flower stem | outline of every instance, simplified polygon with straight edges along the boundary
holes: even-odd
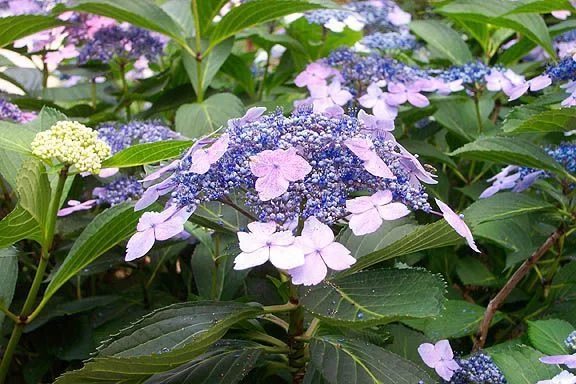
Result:
[[[125,65],[124,63],[120,63],[120,71],[122,86],[123,97],[122,97],[124,104],[125,102],[126,119],[129,120],[131,119],[131,115],[130,104],[128,101],[128,96],[129,90],[127,82],[125,69]]]
[[[511,292],[539,260],[544,255],[548,252],[553,245],[557,243],[564,234],[565,231],[563,225],[549,236],[545,243],[530,256],[518,269],[510,278],[494,298],[489,302],[482,321],[475,346],[475,350],[481,349],[485,345],[488,333],[493,317],[498,309]]]
[[[198,0],[192,0],[192,9],[194,20],[195,27],[195,31],[196,53],[195,58],[197,62],[197,87],[196,91],[197,95],[197,100],[200,104],[204,99],[204,86],[203,81],[204,77],[202,63],[203,59],[201,38],[200,21],[199,13],[197,4]]]
[[[31,287],[25,302],[18,318],[18,322],[14,325],[10,339],[3,356],[0,366],[0,384],[4,384],[7,377],[13,356],[16,348],[22,335],[25,325],[29,323],[29,315],[32,311],[41,285],[44,279],[44,275],[49,261],[54,235],[57,213],[60,206],[60,202],[68,174],[68,166],[60,170],[57,186],[50,202],[42,244],[42,249],[39,264]]]
[[[479,90],[475,90],[474,93],[474,100],[476,116],[478,123],[478,132],[480,135],[483,131],[483,124],[481,115],[479,98],[478,94]]]
[[[299,301],[297,290],[290,282],[290,303],[296,306],[296,308],[290,312],[289,318],[288,341],[289,351],[288,355],[289,365],[292,370],[292,384],[301,384],[304,378],[307,359],[307,353],[306,349],[307,343],[301,340],[300,338],[304,333],[304,310]]]

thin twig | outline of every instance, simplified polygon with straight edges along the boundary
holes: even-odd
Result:
[[[545,243],[526,260],[510,278],[498,293],[489,303],[486,309],[478,334],[478,338],[475,344],[475,350],[481,349],[484,345],[486,341],[490,325],[495,314],[498,309],[511,292],[539,260],[542,256],[546,254],[551,247],[561,238],[565,231],[562,226],[549,236]]]

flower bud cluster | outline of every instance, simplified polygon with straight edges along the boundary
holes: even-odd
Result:
[[[76,167],[79,172],[85,172],[96,173],[100,170],[102,161],[111,155],[110,146],[104,141],[99,139],[96,131],[78,122],[68,121],[59,121],[46,131],[39,132],[35,137],[31,145],[33,154],[45,160],[50,161],[55,159],[64,164]]]

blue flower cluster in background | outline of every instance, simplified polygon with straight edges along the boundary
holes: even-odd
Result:
[[[175,132],[158,120],[142,121],[133,120],[127,123],[110,122],[101,124],[98,128],[98,137],[110,145],[113,154],[136,144],[157,142],[165,140],[182,139],[181,135]]]
[[[140,198],[143,192],[142,184],[136,178],[123,176],[102,187],[95,188],[92,192],[93,197],[97,200],[97,205],[108,205],[112,206],[127,201],[136,200]]]
[[[377,32],[376,33],[366,36],[359,43],[368,48],[376,50],[397,50],[408,51],[416,49],[418,45],[415,37],[408,34],[403,34],[396,32],[389,32],[385,33]]]

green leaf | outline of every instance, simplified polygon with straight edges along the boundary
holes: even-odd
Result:
[[[471,159],[497,162],[505,164],[510,164],[557,172],[561,174],[566,174],[566,170],[556,162],[539,147],[527,141],[516,138],[498,137],[483,137],[471,143],[469,143],[459,148],[450,154],[452,156],[460,156]]]
[[[250,69],[249,65],[240,57],[236,55],[231,54],[221,68],[221,72],[231,77],[238,82],[238,83],[252,98],[255,94],[255,89],[254,78],[253,74]]]
[[[437,340],[461,337],[476,334],[482,321],[485,310],[484,307],[461,300],[447,300],[445,308],[441,315],[433,319],[419,320],[404,320],[403,322],[412,327],[423,331],[427,337],[433,340]],[[492,321],[492,325],[498,322],[502,319],[501,315],[497,314]]]
[[[0,124],[0,149],[3,149],[20,153],[26,155],[31,155],[31,150],[30,145],[34,138],[37,132],[31,129],[27,125],[23,125],[1,121]]]
[[[389,259],[406,255],[427,249],[438,248],[451,245],[455,245],[462,242],[462,238],[451,228],[445,220],[441,220],[432,224],[397,228],[390,236],[394,236],[394,241],[388,244],[384,244],[382,248],[376,248],[371,253],[366,254],[347,270],[339,273],[339,275],[348,275],[360,270],[364,269]],[[371,241],[373,235],[367,235],[366,241]]]
[[[127,238],[136,232],[136,226],[140,217],[143,212],[135,212],[133,206],[128,203],[123,203],[107,209],[94,218],[75,241],[71,249],[63,263],[55,273],[47,288],[42,302],[46,303],[55,292],[71,278],[97,258],[120,242]]]
[[[321,4],[305,0],[253,0],[234,8],[220,20],[211,33],[210,49],[214,48],[218,44],[228,38],[243,30],[256,25],[274,20],[278,18],[292,14],[320,8],[326,8],[326,6]]]
[[[24,162],[17,177],[17,189],[19,197],[19,206],[26,210],[39,225],[43,231],[47,216],[48,210],[50,202],[51,190],[46,171],[46,167],[41,161],[31,158]]]
[[[481,262],[475,258],[467,257],[459,260],[456,268],[456,272],[463,284],[477,286],[494,286],[498,284],[498,281],[495,275],[489,271],[487,267]]]
[[[184,33],[186,37],[190,37],[194,35],[194,23],[193,16],[191,10],[190,4],[190,0],[170,0],[161,5],[162,8],[173,20],[179,24],[180,28]]]
[[[238,383],[253,369],[262,353],[262,349],[256,344],[233,340],[229,341],[223,340],[220,341],[206,353],[179,367],[170,371],[155,375],[149,378],[144,384],[180,384],[219,383],[234,384]]]
[[[510,12],[510,14],[529,13],[548,13],[559,10],[569,10],[573,8],[572,4],[567,0],[556,0],[552,1],[548,0],[523,0],[515,9]]]
[[[418,20],[410,23],[409,27],[413,32],[441,53],[453,63],[462,65],[472,60],[472,55],[467,45],[462,39],[461,35],[445,24],[439,21],[433,20]]]
[[[384,346],[385,348],[398,355],[411,361],[421,367],[427,369],[418,352],[418,347],[423,343],[429,342],[429,340],[421,333],[411,329],[401,324],[390,324],[385,327],[384,330],[389,333],[392,338],[392,342]]]
[[[26,239],[34,240],[41,244],[43,239],[39,223],[32,216],[27,210],[18,205],[14,210],[0,221],[0,248],[5,248],[21,240]]]
[[[215,76],[230,54],[234,43],[234,38],[230,38],[215,46],[214,48],[208,55],[204,57],[200,63],[202,67],[202,78],[198,79],[198,62],[195,57],[186,52],[182,52],[184,65],[189,77],[194,90],[199,93],[200,84],[202,84],[202,91],[206,90]]]
[[[571,351],[569,350],[564,341],[569,334],[575,330],[574,326],[565,321],[556,319],[546,320],[528,321],[528,336],[533,347],[546,355],[561,355],[570,354]]]
[[[452,132],[469,141],[478,137],[478,133],[486,127],[490,125],[489,116],[494,107],[494,101],[490,98],[482,98],[479,103],[480,113],[482,123],[482,127],[480,127],[477,116],[475,102],[469,98],[466,99],[459,98],[453,99],[435,101],[434,104],[437,108],[434,117],[438,123],[442,125]]]
[[[538,199],[525,194],[521,194],[513,192],[501,192],[489,198],[478,200],[467,208],[464,212],[465,219],[472,227],[485,222],[505,219],[530,213],[550,210],[554,207],[542,199]]]
[[[376,270],[362,271],[349,276],[330,279],[304,291],[301,301],[305,309],[320,318],[335,323],[343,323],[347,326],[355,325],[364,326],[394,321],[407,318],[425,318],[439,315],[442,311],[442,306],[444,302],[445,283],[441,278],[423,270],[415,269],[382,269]]]
[[[208,30],[211,26],[215,17],[218,15],[221,9],[229,0],[195,0],[198,12],[199,25],[200,35],[205,37]]]
[[[136,1],[130,0],[71,0],[68,9],[78,11],[88,12],[127,22],[140,27],[161,33],[170,37],[182,44],[187,44],[182,36],[182,31],[178,23],[171,18],[163,9],[159,7],[151,0],[140,0]]]
[[[533,384],[540,380],[548,380],[552,378],[561,371],[557,366],[540,363],[539,358],[545,355],[525,345],[518,345],[491,352],[490,355],[493,359],[495,363],[500,369],[506,378],[508,384]]]
[[[150,164],[179,157],[194,143],[190,140],[167,140],[151,143],[136,144],[121,151],[106,160],[102,163],[102,168],[124,168]]]
[[[508,14],[517,6],[512,2],[506,2],[498,0],[485,0],[481,2],[474,0],[454,0],[438,9],[438,12],[445,16],[460,20],[484,23],[506,28],[512,29],[525,35],[531,40],[540,45],[551,55],[555,58],[555,52],[552,45],[552,41],[545,22],[540,15],[532,14]]]
[[[559,317],[569,322],[576,327],[576,319],[574,316],[576,309],[576,261],[573,261],[563,266],[562,266],[553,279],[550,289],[550,298],[553,303],[551,310],[555,317]]]
[[[16,248],[10,247],[8,248],[0,248],[0,306],[8,310],[12,301],[18,277],[18,260]],[[0,325],[2,324],[5,316],[3,312],[0,312]]]
[[[99,349],[100,356],[90,361],[82,369],[62,375],[55,383],[62,384],[75,384],[87,382],[132,383],[139,383],[154,374],[170,370],[189,362],[206,351],[234,325],[239,322],[256,317],[262,313],[261,307],[247,304],[230,302],[189,302],[176,304],[154,311],[104,343]]]
[[[16,16],[11,16],[0,18],[0,29],[2,33],[0,36],[0,48],[4,47],[19,39],[41,31],[65,25],[66,23],[51,16],[35,15],[20,15]]]
[[[193,138],[201,137],[216,130],[226,123],[229,119],[234,118],[241,117],[244,113],[245,108],[241,100],[233,94],[227,93],[221,93],[212,96],[200,103],[185,104],[179,107],[176,113],[176,131]]]
[[[502,128],[504,132],[513,134],[528,133],[568,132],[576,129],[576,111],[572,108],[561,108],[563,109],[547,111],[530,116],[519,124],[504,124]]]
[[[391,352],[372,344],[353,339],[345,339],[334,336],[315,337],[310,344],[310,356],[312,365],[329,384],[416,384],[421,380],[425,382],[433,382],[429,375],[423,370],[411,362]]]

